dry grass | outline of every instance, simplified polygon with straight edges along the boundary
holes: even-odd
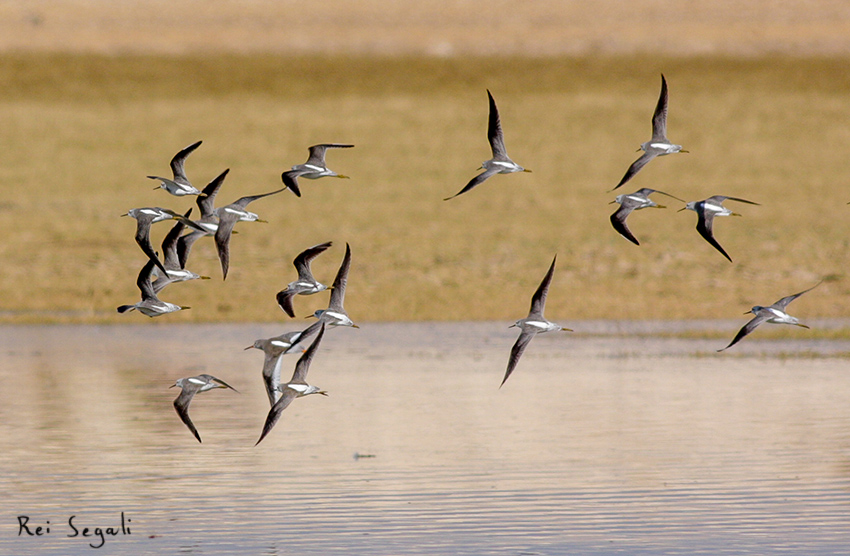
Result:
[[[279,172],[305,159],[307,145],[327,141],[352,142],[357,148],[329,153],[328,165],[353,179],[305,181],[301,200],[286,192],[250,206],[271,224],[240,224],[232,245],[231,275],[223,283],[211,240],[197,243],[189,267],[215,279],[170,286],[161,298],[194,308],[157,321],[283,320],[273,295],[293,278],[292,258],[306,246],[333,239],[336,246],[313,263],[317,278],[330,283],[348,241],[354,257],[346,305],[354,320],[512,319],[524,316],[531,295],[556,252],[558,265],[546,312],[550,318],[734,318],[755,303],[766,304],[829,277],[831,281],[793,304],[799,316],[850,317],[849,286],[841,277],[850,251],[848,234],[850,75],[846,59],[656,59],[650,63],[632,58],[527,59],[511,58],[446,59],[249,56],[180,57],[20,54],[0,57],[4,93],[0,105],[0,180],[5,194],[0,204],[2,321],[124,322],[144,316],[115,314],[114,307],[138,299],[134,280],[145,259],[133,241],[134,221],[117,217],[129,208],[150,205],[184,210],[195,203],[156,191],[145,175],[165,172],[173,152],[199,138],[205,142],[186,163],[189,175],[199,187],[229,166],[219,203],[280,187]],[[654,160],[623,190],[654,187],[691,201],[720,193],[752,199],[763,206],[738,206],[744,217],[718,220],[715,234],[736,262],[731,265],[695,233],[695,215],[671,200],[668,211],[637,211],[628,222],[643,245],[636,247],[617,235],[609,224],[611,189],[637,155],[633,150],[648,137],[662,70],[670,85],[669,137],[692,152]],[[499,103],[509,154],[534,173],[495,177],[468,194],[445,203],[441,199],[458,191],[489,153],[486,138],[487,87]],[[296,298],[296,312],[306,315],[327,302],[325,295]],[[169,227],[165,222],[153,228],[157,243]]]

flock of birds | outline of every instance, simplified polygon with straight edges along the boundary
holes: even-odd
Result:
[[[215,208],[215,200],[229,170],[225,170],[200,191],[190,183],[184,168],[186,158],[202,144],[199,140],[178,152],[170,162],[173,178],[147,176],[161,183],[154,189],[162,189],[175,196],[196,196],[201,218],[191,220],[192,208],[183,214],[160,207],[134,208],[123,214],[137,220],[135,240],[148,259],[136,279],[142,300],[116,308],[121,313],[137,310],[150,318],[189,308],[160,300],[158,294],[170,283],[209,278],[185,269],[193,243],[202,237],[213,236],[223,275],[226,280],[230,262],[230,239],[238,222],[265,222],[245,208],[253,201],[289,190],[300,198],[299,178],[346,177],[327,168],[325,157],[328,149],[353,148],[351,144],[329,143],[309,146],[309,159],[280,175],[285,187],[266,193],[242,197],[227,205]],[[358,328],[344,309],[344,296],[351,263],[351,250],[348,244],[333,284],[329,287],[315,280],[310,263],[333,245],[330,241],[306,248],[293,260],[298,277],[276,295],[277,305],[290,317],[295,317],[293,298],[298,295],[311,295],[330,289],[329,306],[312,314],[318,320],[304,330],[285,333],[273,338],[259,339],[245,349],[260,349],[264,354],[262,374],[270,408],[257,444],[265,438],[294,399],[313,394],[328,395],[325,391],[306,382],[306,375],[327,328],[341,326]],[[642,188],[632,193],[618,195],[613,202],[621,206],[610,218],[613,228],[628,241],[640,245],[626,224],[627,217],[634,211],[646,208],[663,208],[648,197],[656,192],[686,204],[681,210],[692,210],[698,214],[697,232],[730,262],[731,258],[714,237],[713,224],[716,216],[741,216],[722,205],[727,200],[756,205],[754,201],[717,194],[700,201],[686,202],[668,193],[648,188]],[[500,389],[514,371],[524,351],[535,335],[553,331],[571,331],[547,320],[544,315],[545,303],[555,270],[556,256],[532,298],[528,315],[510,326],[520,328],[520,334],[512,348]],[[662,73],[661,91],[652,119],[652,137],[638,149],[644,152],[629,167],[613,191],[630,181],[647,164],[656,157],[689,152],[667,139],[668,88]],[[494,175],[530,171],[515,163],[507,154],[496,101],[488,89],[489,113],[488,136],[493,158],[482,163],[480,173],[446,201],[467,193]],[[236,390],[224,381],[208,374],[178,379],[173,386],[182,389],[173,404],[178,415],[200,443],[201,438],[189,415],[189,405],[197,393],[219,388]],[[808,327],[786,312],[787,305],[816,286],[786,297],[766,307],[755,305],[749,312],[754,315],[721,352],[733,346],[764,322]],[[162,260],[150,242],[151,225],[166,220],[176,221],[162,242]],[[283,355],[300,353],[292,378],[286,383],[280,382]],[[315,334],[315,339],[305,348],[306,341]]]

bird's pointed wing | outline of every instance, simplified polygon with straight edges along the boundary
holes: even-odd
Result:
[[[306,377],[309,367],[314,356],[323,337],[325,329],[323,322],[320,331],[310,346],[302,355],[296,364],[294,373],[290,382],[297,383],[306,383]]]
[[[325,160],[326,150],[330,148],[351,148],[355,146],[352,144],[342,144],[333,143],[329,144],[320,144],[309,147],[309,157],[306,164],[322,167],[326,165]]]
[[[199,196],[196,201],[202,218],[207,218],[213,215],[215,211],[214,205],[216,196],[225,178],[229,172],[229,168],[228,168],[210,182],[202,191],[203,195]]]
[[[535,334],[532,332],[523,331],[520,335],[512,348],[506,372],[500,386],[501,387],[512,373],[525,349]]]
[[[308,164],[321,167],[325,167],[325,155],[327,147],[327,144],[319,144],[308,147],[309,154],[308,159],[305,164]]]
[[[278,387],[281,382],[281,365],[283,358],[283,352],[271,355],[267,354],[264,361],[263,371],[262,371],[264,382],[271,407],[276,403],[278,394]]]
[[[189,429],[198,441],[202,443],[201,438],[188,413],[189,406],[197,390],[197,388],[192,385],[184,385],[183,389],[173,403],[175,409],[178,415],[183,422]]]
[[[472,189],[490,177],[498,173],[498,169],[494,168],[488,168],[470,180],[466,185],[466,186],[453,196],[443,199],[445,200],[449,200],[458,196]]]
[[[276,300],[279,306],[286,314],[292,318],[295,317],[292,299],[295,295],[287,290],[280,290],[276,295]]]
[[[529,318],[536,317],[543,318],[546,300],[549,288],[554,272],[557,255],[556,254],[546,274],[534,294],[532,298],[529,314]]]
[[[754,205],[760,205],[758,203],[740,198],[733,197],[727,196],[721,196],[717,195],[719,196],[714,196],[706,200],[713,200],[716,202],[721,203],[725,200],[730,200],[749,204]]]
[[[351,253],[349,244],[346,242],[346,251],[343,260],[333,283],[328,309],[337,310],[343,310],[345,292],[351,261]]]
[[[177,244],[177,254],[180,268],[185,268],[193,243],[198,239],[208,234],[196,231],[195,231],[180,237]]]
[[[297,397],[297,393],[290,388],[285,388],[281,396],[271,408],[268,414],[261,434],[255,446],[259,444],[272,429],[278,421],[284,409]]]
[[[332,246],[332,242],[326,242],[314,246],[304,250],[294,259],[293,263],[298,273],[299,279],[310,281],[314,280],[310,267],[311,261],[323,252]]]
[[[772,305],[772,307],[780,309],[784,311],[788,304],[789,304],[798,297],[810,291],[820,285],[822,281],[810,288],[801,292],[785,297],[779,300]]]
[[[141,299],[144,300],[149,299],[158,300],[157,296],[153,288],[150,277],[155,265],[154,261],[148,260],[139,273],[137,280],[137,285],[141,293]],[[163,273],[166,278],[168,273]]]
[[[236,389],[221,379],[220,379],[216,377],[211,377],[211,380],[222,387],[230,389],[236,392],[239,392]]]
[[[724,351],[737,343],[767,319],[768,317],[758,314],[741,328],[729,345],[717,351]]]
[[[287,189],[286,187],[267,193],[256,195],[243,197],[232,203],[231,202],[231,206],[236,206],[244,210],[246,206],[252,202],[261,198],[279,193]]]
[[[223,279],[226,279],[229,267],[229,245],[232,232],[236,222],[235,217],[225,217],[220,218],[219,224],[215,236],[215,242],[223,273]],[[231,213],[222,213],[228,215]]]
[[[312,324],[305,329],[297,336],[292,340],[294,346],[305,341],[305,340],[311,336],[324,326],[324,321],[318,320]]]
[[[622,236],[636,245],[640,245],[638,241],[630,231],[626,223],[626,218],[633,210],[633,208],[627,205],[621,205],[617,211],[611,215],[610,220],[613,227]]]
[[[180,235],[185,227],[185,223],[181,220],[177,220],[172,228],[163,240],[161,245],[163,254],[163,264],[167,269],[178,270],[184,268],[180,263],[177,251],[177,245],[179,241]],[[183,216],[188,219],[194,209],[190,208]]]
[[[165,266],[160,261],[151,243],[150,238],[151,220],[144,218],[139,218],[137,221],[137,228],[135,237],[135,241],[152,262],[161,270],[163,274],[167,274]]]
[[[185,161],[189,154],[190,154],[201,145],[202,141],[197,141],[178,152],[172,159],[170,163],[175,182],[180,183],[188,184],[190,183],[185,174],[184,165]]]
[[[696,228],[697,230],[704,239],[713,246],[730,262],[732,262],[732,260],[720,244],[716,240],[713,235],[713,229],[714,213],[706,212],[705,209],[698,211],[698,222]]]
[[[658,190],[649,190],[651,194],[652,193],[658,193],[664,195],[682,202],[686,202],[684,200],[665,192]]]
[[[507,155],[501,126],[499,112],[496,103],[489,90],[487,90],[489,105],[488,134],[488,140],[491,146],[493,159],[499,160],[503,160],[507,159]]]
[[[298,170],[289,170],[281,174],[281,178],[284,185],[294,193],[297,197],[301,197],[301,194],[297,179],[302,172]]]
[[[612,191],[618,188],[627,182],[651,160],[656,157],[656,154],[649,152],[644,152],[639,158],[632,163],[618,184],[614,187]]]
[[[668,93],[666,79],[662,73],[662,85],[660,95],[655,110],[652,121],[652,141],[664,142],[668,142],[666,135],[667,121]]]

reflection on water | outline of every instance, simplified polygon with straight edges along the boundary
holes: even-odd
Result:
[[[664,339],[607,334],[549,334],[536,337],[505,387],[498,389],[516,333],[502,323],[370,325],[329,331],[311,366],[310,381],[331,393],[295,400],[263,443],[254,447],[269,407],[260,376],[262,353],[242,350],[256,339],[285,331],[274,325],[201,326],[146,323],[140,326],[84,327],[4,327],[0,357],[0,494],[3,498],[1,554],[90,554],[100,537],[70,537],[69,517],[79,529],[110,528],[118,534],[103,536],[109,554],[543,554],[845,554],[850,543],[850,385],[847,342],[770,342],[750,337],[737,354],[712,354],[724,341]],[[170,406],[178,390],[168,388],[176,378],[203,372],[219,376],[242,392],[217,390],[197,395],[189,411],[204,441],[198,444]],[[29,516],[31,525],[50,526],[50,534],[19,537],[18,516]],[[287,379],[298,357],[289,355],[282,368]],[[121,532],[121,511],[129,521],[130,535]],[[757,355],[782,351],[784,358]]]

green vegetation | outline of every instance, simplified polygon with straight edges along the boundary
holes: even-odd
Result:
[[[218,205],[280,187],[280,172],[305,159],[308,144],[351,141],[357,148],[328,153],[328,165],[352,180],[303,180],[300,200],[286,191],[249,206],[270,224],[239,224],[232,243],[230,276],[223,283],[212,240],[198,241],[188,267],[214,280],[170,285],[160,297],[193,309],[159,318],[157,322],[286,320],[273,295],[295,277],[291,259],[305,247],[332,239],[334,247],[313,262],[317,279],[330,284],[348,241],[354,257],[345,305],[354,320],[512,320],[526,315],[531,295],[557,252],[558,265],[547,305],[547,317],[565,322],[587,318],[655,319],[736,318],[754,304],[767,304],[827,278],[827,282],[790,306],[800,318],[850,316],[850,283],[841,279],[850,251],[850,163],[850,73],[846,59],[436,59],[252,56],[172,57],[23,54],[0,56],[0,186],[1,320],[7,322],[125,322],[145,317],[115,314],[115,306],[137,301],[136,277],[145,259],[133,240],[135,221],[118,216],[133,207],[162,206],[185,212],[195,200],[169,196],[144,176],[167,173],[170,156],[196,139],[205,141],[185,165],[190,178],[200,188],[225,168],[232,169],[217,199]],[[754,200],[763,206],[733,205],[744,217],[718,219],[714,233],[736,263],[729,263],[695,232],[696,215],[672,199],[660,198],[669,209],[635,212],[628,221],[640,248],[619,237],[608,222],[615,194],[653,187],[691,201],[720,193]],[[610,193],[648,136],[662,70],[670,86],[669,137],[691,152],[654,160],[621,191]],[[491,155],[486,140],[487,87],[498,102],[509,154],[534,173],[496,176],[469,193],[447,202]],[[306,315],[326,304],[326,294],[295,299],[296,313]],[[152,240],[158,245],[170,224],[155,224]]]

